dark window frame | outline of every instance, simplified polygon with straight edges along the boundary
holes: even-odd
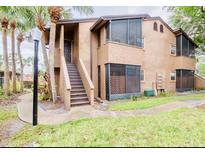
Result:
[[[132,96],[139,96],[141,91],[140,76],[140,65],[119,64],[112,63],[107,63],[109,64],[105,64],[106,70],[106,99],[111,100],[123,98],[129,98]],[[120,70],[121,67],[123,70],[124,71]],[[137,84],[133,84],[134,81]],[[115,66],[116,68],[116,73],[115,70]]]
[[[164,27],[161,23],[160,25],[160,32],[163,33],[164,31]]]
[[[106,25],[106,41],[116,42],[131,45],[136,46],[142,48],[143,48],[144,45],[142,35],[142,19],[140,18],[136,18],[132,19],[124,19],[110,20]],[[113,38],[113,36],[112,32],[114,24],[118,23],[116,22],[127,22],[125,30],[126,30],[126,35],[122,35],[122,37],[127,37],[122,39],[124,39],[124,41],[120,41],[116,40],[118,38]],[[136,28],[134,31],[131,28],[130,30],[130,26],[134,26],[132,25],[135,24]],[[133,37],[133,33],[136,33],[136,37]],[[119,32],[118,30],[117,32]]]
[[[158,27],[157,22],[154,22],[153,25],[153,29],[154,31],[158,31]]]
[[[172,72],[171,71],[170,76],[171,81],[176,81],[176,72]]]
[[[175,55],[179,56],[194,57],[195,55],[195,49],[196,47],[193,42],[188,39],[185,35],[181,34],[179,35],[177,35],[176,38],[176,46],[177,50],[176,48],[177,52],[176,52],[177,54]]]

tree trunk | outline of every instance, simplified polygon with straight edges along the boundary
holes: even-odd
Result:
[[[4,60],[4,68],[5,66],[4,71],[4,87],[3,85],[4,89],[4,94],[7,96],[9,93],[9,69],[8,60],[8,56],[7,41],[7,34],[6,29],[4,26],[2,29],[2,42],[3,46]]]
[[[54,58],[55,46],[55,42],[56,28],[56,24],[51,22],[50,33],[49,48],[49,72],[51,84],[52,94],[52,98],[53,102],[56,102],[57,100],[56,88],[55,81],[54,64]]]
[[[20,67],[21,71],[20,74],[21,72],[20,78],[21,92],[23,92],[23,87],[24,89],[23,84],[23,62],[20,49],[21,43],[20,41],[17,41],[17,47],[18,55],[20,63]]]
[[[50,82],[51,83],[50,81],[50,77],[49,72],[50,74],[49,69],[49,63],[47,54],[45,46],[46,45],[45,42],[45,33],[46,32],[42,31],[41,43],[42,51],[44,62],[46,69],[46,71],[48,75],[48,87],[49,97],[51,97],[52,91],[51,86]]]
[[[11,28],[11,44],[12,58],[12,82],[13,92],[16,93],[16,68],[15,53],[15,35],[14,30],[15,29]]]

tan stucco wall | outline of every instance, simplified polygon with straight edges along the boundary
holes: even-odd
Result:
[[[78,42],[79,40],[78,45],[79,58],[80,57],[82,59],[85,66],[90,76],[91,72],[90,68],[91,66],[91,60],[90,43],[90,37],[91,33],[90,28],[94,23],[95,22],[87,22],[85,23],[79,23],[78,32],[78,38],[79,36]]]
[[[170,77],[170,73],[178,69],[187,69],[194,70],[196,61],[195,59],[186,57],[177,57],[170,54],[172,44],[176,44],[176,38],[174,34],[164,25],[164,33],[159,32],[159,27],[162,23],[158,20],[153,21],[142,21],[142,36],[144,39],[144,47],[140,48],[133,46],[118,43],[110,42],[105,43],[105,32],[106,34],[104,26],[101,30],[101,44],[100,48],[94,46],[93,53],[93,57],[98,59],[96,63],[92,65],[101,65],[101,95],[102,99],[105,99],[106,88],[105,83],[105,63],[114,63],[125,64],[140,65],[142,70],[144,70],[144,76],[145,80],[141,82],[141,93],[147,88],[152,88],[153,82],[156,82],[156,73],[162,73],[164,77],[165,85],[165,89],[168,91],[176,91],[176,81],[171,81]],[[153,22],[157,22],[158,26],[158,30],[157,32],[153,30]],[[97,66],[95,66],[93,72],[95,72],[94,78],[97,78]],[[97,87],[97,79],[93,79],[95,87]],[[95,88],[95,97],[98,93],[98,88]],[[97,52],[97,55],[94,55],[95,52]]]

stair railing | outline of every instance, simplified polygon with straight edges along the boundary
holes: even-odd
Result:
[[[65,108],[66,110],[70,110],[70,104],[71,100],[70,97],[71,89],[71,85],[68,72],[66,62],[64,56],[61,56],[61,71],[62,69],[61,73],[63,73],[59,76],[61,76],[61,99],[64,103],[65,104]]]
[[[79,58],[77,63],[77,67],[79,71],[84,87],[88,96],[89,102],[90,100],[91,105],[94,105],[94,86],[87,71],[85,66],[81,58]]]

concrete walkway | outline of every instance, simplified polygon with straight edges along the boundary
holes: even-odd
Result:
[[[105,117],[112,117],[127,116],[142,115],[146,115],[155,114],[157,113],[169,111],[180,108],[191,108],[200,105],[204,103],[205,105],[205,101],[203,100],[204,101],[192,102],[177,102],[165,104],[151,108],[147,109],[134,110],[128,111],[104,111],[98,110],[91,106],[91,105],[75,107],[72,107],[70,111],[63,111],[63,108],[51,110],[46,110],[39,105],[38,108],[38,123],[41,124],[58,124],[67,122],[80,119],[80,118],[84,118]],[[17,104],[18,114],[19,118],[24,121],[30,123],[32,123],[32,103],[33,105],[32,98],[32,94],[30,93],[31,94],[26,94],[19,97],[21,101]]]

